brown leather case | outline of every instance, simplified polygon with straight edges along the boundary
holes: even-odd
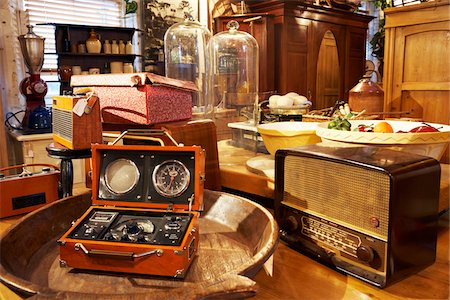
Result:
[[[92,148],[93,170],[93,206],[81,217],[74,224],[58,241],[60,250],[60,266],[83,269],[165,276],[180,278],[184,277],[197,252],[199,239],[198,217],[203,205],[203,196],[205,169],[205,152],[200,146],[154,146],[132,145],[116,146],[95,144]],[[97,213],[139,218],[143,219],[153,217],[159,220],[169,216],[173,219],[190,217],[190,222],[186,224],[179,234],[179,244],[169,245],[163,243],[143,242],[137,242],[118,240],[108,240],[98,233],[98,238],[86,237],[83,232],[85,224],[92,224],[93,215]],[[151,189],[156,189],[154,178],[156,170],[167,161],[177,160],[177,156],[186,155],[178,161],[193,160],[193,164],[187,164],[190,178],[187,189],[176,196],[166,196],[160,195]],[[108,168],[114,161],[125,159],[133,162],[141,175],[137,180],[134,188],[121,195],[108,190]],[[154,221],[155,242],[158,232],[165,236],[169,236],[168,223],[163,226]],[[111,221],[110,225],[105,225],[105,231],[108,235],[117,223]],[[161,157],[162,163],[149,163],[153,158],[157,161]],[[140,194],[139,190],[146,191]],[[94,231],[101,227],[96,226]],[[173,183],[171,178],[169,186]],[[113,157],[108,161],[108,156]]]
[[[200,146],[206,151],[206,163],[205,167],[206,177],[205,188],[210,190],[221,191],[221,182],[218,155],[216,125],[212,120],[205,119],[205,120],[171,122],[145,126],[146,125],[140,125],[103,123],[103,131],[123,131],[129,129],[166,129],[177,142],[186,145],[195,145]],[[124,138],[124,143],[131,145],[144,144],[147,142]],[[163,140],[167,145],[171,145],[171,141],[167,139]],[[90,178],[87,178],[87,186],[90,187]],[[86,165],[86,170],[91,170],[88,162]]]
[[[14,175],[5,176],[0,178],[0,218],[3,218],[28,213],[41,207],[58,199],[58,185],[60,173],[57,167],[44,164],[31,164],[29,165],[22,165],[9,167],[0,169],[0,173],[9,170],[20,168],[26,168],[30,166],[46,166],[50,169],[34,173],[25,173]]]

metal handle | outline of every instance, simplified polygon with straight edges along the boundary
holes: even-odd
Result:
[[[152,250],[147,252],[144,252],[139,254],[135,254],[132,252],[108,251],[110,250],[97,250],[93,249],[89,250],[81,243],[76,243],[74,247],[76,251],[82,250],[86,255],[93,257],[99,257],[115,259],[128,260],[134,260],[134,258],[139,258],[150,255],[155,254],[159,257],[163,255],[163,250],[159,249]]]
[[[125,137],[133,139],[137,139],[150,140],[159,142],[164,147],[164,142],[159,138],[154,138],[146,135],[160,135],[158,136],[164,135],[168,137],[172,143],[176,146],[181,146],[170,134],[167,129],[162,129],[130,129],[123,131],[120,135],[114,134],[103,133],[103,136],[110,137],[115,137],[116,139],[112,142],[109,143],[109,145],[115,145],[119,141]]]

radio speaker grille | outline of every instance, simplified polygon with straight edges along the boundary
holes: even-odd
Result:
[[[73,140],[73,132],[72,128],[73,124],[72,119],[72,112],[67,110],[56,109],[54,108],[52,113],[53,115],[53,133],[71,141]]]
[[[388,239],[388,231],[390,188],[390,178],[387,174],[377,170],[342,164],[325,160],[312,159],[307,157],[287,156],[284,163],[284,190],[283,201],[287,204],[292,204],[313,214],[329,217],[352,226],[356,229]]]

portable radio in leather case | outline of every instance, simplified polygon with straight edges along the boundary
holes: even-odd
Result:
[[[56,166],[45,164],[28,164],[24,165],[13,166],[0,169],[0,218],[3,218],[30,212],[59,199],[58,186],[59,186],[60,172]],[[16,169],[22,169],[21,174],[11,175],[6,175],[2,172],[10,171]],[[29,167],[38,167],[39,165],[43,169],[38,172],[33,172],[28,170]]]
[[[205,157],[204,150],[197,146],[120,146],[95,144],[92,148],[93,170],[93,206],[58,240],[60,252],[60,267],[166,276],[180,278],[184,277],[198,250],[199,234],[198,219],[203,203],[203,191],[205,168]]]
[[[76,95],[78,96],[52,96],[52,102],[53,140],[58,143],[70,149],[87,149],[91,147],[91,144],[102,142],[102,125],[100,115],[100,107],[98,97],[94,96]],[[79,104],[81,110],[80,115],[74,112],[74,108]],[[85,105],[80,105],[84,101],[86,101]]]
[[[319,145],[309,145],[291,149],[284,149],[277,151],[275,160],[276,194],[275,208],[276,218],[281,228],[281,238],[294,248],[310,256],[339,270],[382,288],[391,283],[419,271],[435,261],[436,253],[437,227],[440,184],[440,164],[435,160],[428,157],[374,147],[327,147]]]

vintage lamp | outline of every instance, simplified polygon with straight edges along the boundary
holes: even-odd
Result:
[[[51,128],[51,120],[50,113],[45,108],[45,103],[44,98],[47,92],[47,84],[40,76],[40,72],[42,68],[44,60],[44,39],[33,32],[33,25],[27,25],[28,29],[27,33],[18,37],[25,63],[28,69],[29,76],[25,77],[20,84],[20,90],[26,99],[26,104],[25,115],[22,124],[22,128],[25,130],[29,129],[47,131]]]

